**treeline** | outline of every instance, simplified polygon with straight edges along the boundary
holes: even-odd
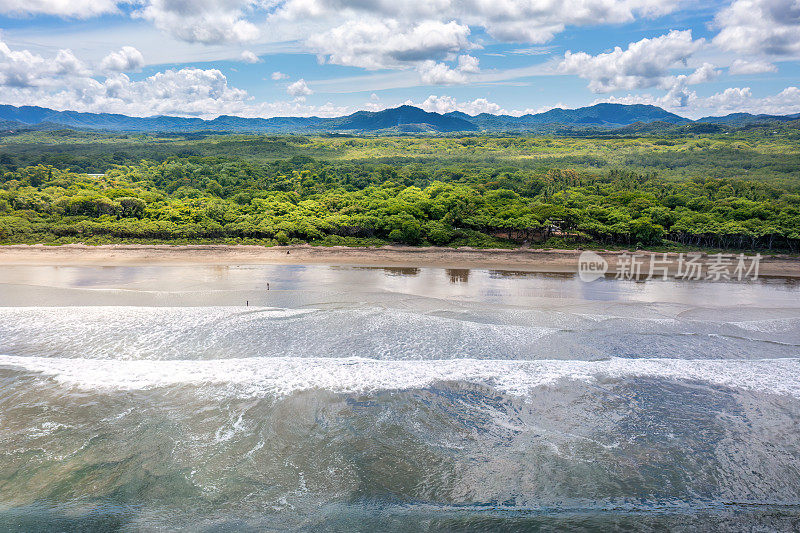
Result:
[[[323,161],[312,169],[317,174],[323,165],[329,169],[340,163],[372,166],[382,164],[392,166],[401,174],[407,171],[430,175],[448,168],[467,174],[491,173],[504,167],[537,172],[547,168],[574,169],[580,172],[605,173],[612,169],[621,168],[644,174],[655,172],[664,180],[682,180],[694,178],[740,178],[793,186],[800,174],[800,129],[782,130],[776,127],[716,134],[688,134],[677,136],[645,134],[639,136],[606,138],[570,138],[542,135],[478,135],[466,137],[357,136],[233,135],[186,134],[182,135],[145,134],[118,134],[64,131],[46,132],[0,133],[0,175],[31,166],[43,165],[76,172],[103,173],[118,166],[137,166],[143,160],[160,163],[172,160],[219,158],[235,162],[247,161],[257,165],[294,159]]]
[[[369,163],[321,163],[302,155],[261,164],[218,158],[189,157],[115,167],[103,176],[87,176],[40,164],[4,172],[0,178],[0,242],[228,242],[354,244],[404,243],[414,245],[514,246],[521,243],[558,245],[586,243],[627,246],[658,245],[800,252],[800,195],[798,190],[747,180],[698,178],[680,182],[665,182],[656,175],[617,170],[597,173],[558,169],[480,168]]]

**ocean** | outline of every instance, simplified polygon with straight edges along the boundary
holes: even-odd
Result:
[[[466,269],[264,265],[262,266],[0,266],[0,531],[605,531],[617,529],[640,531],[793,531],[800,527],[800,282],[778,278],[739,282],[597,280],[586,284],[573,275]]]

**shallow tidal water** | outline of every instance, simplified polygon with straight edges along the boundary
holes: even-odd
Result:
[[[240,266],[0,267],[0,531],[270,531],[468,531],[483,530],[790,531],[800,529],[800,284],[782,279],[730,282],[596,280],[585,284],[572,275],[462,269],[244,265]]]

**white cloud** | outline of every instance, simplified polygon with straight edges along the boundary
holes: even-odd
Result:
[[[255,64],[261,61],[259,57],[253,52],[248,50],[243,50],[240,56],[241,60],[247,63]]]
[[[58,109],[67,109],[81,111],[122,113],[137,116],[148,116],[156,114],[191,116],[213,116],[222,112],[241,111],[246,107],[248,96],[245,91],[229,87],[225,78],[218,70],[182,69],[165,71],[139,81],[133,81],[124,74],[114,74],[101,82],[89,77],[73,79],[70,83],[48,90],[42,87],[13,88],[3,91],[2,101],[15,105],[24,104],[34,98],[38,105]]]
[[[720,73],[713,64],[708,63],[704,63],[692,73],[687,76],[682,75],[677,77],[677,79],[685,79],[687,84],[692,85],[706,83],[714,80],[718,77]]]
[[[271,79],[275,81],[286,79],[290,76],[284,73],[279,71],[276,71],[271,74]]]
[[[715,25],[720,28],[720,32],[713,40],[714,44],[724,49],[748,54],[787,55],[800,53],[800,5],[797,0],[734,0],[731,5],[720,11],[715,18]]]
[[[457,111],[473,116],[483,113],[488,113],[498,115],[509,115],[518,117],[527,114],[534,114],[541,113],[556,108],[563,108],[567,107],[563,103],[547,106],[542,106],[538,108],[514,109],[509,110],[505,109],[500,105],[485,98],[479,98],[469,101],[460,101],[450,96],[431,95],[419,105],[411,101],[404,102],[409,105],[415,105],[429,112],[446,113]]]
[[[13,51],[4,43],[0,41],[0,86],[13,87],[41,86],[58,84],[57,76],[66,79],[87,75],[86,66],[69,50],[59,50],[54,58],[47,58],[33,53],[28,50]]]
[[[28,105],[32,102],[45,107],[61,110],[119,113],[134,116],[168,115],[213,118],[221,114],[226,114],[247,117],[294,116],[338,116],[350,112],[349,108],[328,103],[321,106],[306,105],[302,100],[256,103],[246,91],[230,86],[222,73],[215,69],[186,69],[168,70],[138,81],[133,81],[124,74],[115,74],[100,82],[90,78],[80,78],[67,85],[55,89],[43,87],[6,87],[0,95],[0,102],[15,105]]]
[[[736,59],[729,68],[729,72],[732,74],[755,74],[773,72],[777,72],[777,67],[772,63],[762,60],[752,60]]]
[[[20,16],[35,15],[40,14],[67,17],[87,18],[117,11],[116,1],[112,0],[0,0],[0,13]]]
[[[445,85],[465,83],[470,75],[480,71],[478,58],[467,54],[457,55],[459,51],[473,47],[469,42],[470,28],[452,21],[448,22],[428,21],[406,25],[394,20],[365,19],[349,21],[325,33],[311,37],[307,42],[309,47],[330,63],[359,67],[372,70],[389,68],[398,69],[415,68],[419,74],[422,83],[432,85]],[[452,61],[456,65],[447,65]]]
[[[301,42],[306,50],[317,53],[331,63],[370,69],[395,68],[415,68],[424,61],[451,62],[458,55],[478,47],[470,38],[471,27],[502,41],[543,43],[570,26],[626,23],[644,17],[656,16],[673,11],[679,0],[404,0],[231,0],[0,0],[0,13],[19,15],[47,14],[70,17],[88,17],[113,12],[147,20],[157,28],[186,43],[228,45],[254,41],[264,34],[283,42]],[[153,54],[145,47],[139,46],[153,61]],[[461,66],[460,72],[469,73],[467,66]]]
[[[87,75],[88,72],[83,62],[76,57],[71,50],[62,49],[58,51],[50,67],[55,74],[59,76],[67,76],[65,77]]]
[[[457,58],[480,46],[471,40],[471,27],[500,40],[530,43],[545,42],[569,26],[626,23],[638,18],[655,16],[672,11],[680,0],[407,0],[399,2],[394,0],[26,0],[0,0],[0,12],[23,15],[38,14],[54,14],[64,16],[91,16],[111,12],[126,14],[149,21],[157,28],[184,42],[218,45],[231,45],[254,41],[265,33],[284,42],[301,43],[305,50],[316,53],[329,63],[372,69],[420,69],[431,72],[430,80],[452,83],[469,73],[477,73],[477,65],[463,64],[451,65]],[[145,47],[139,46],[153,62],[153,54]],[[434,66],[421,66],[425,61],[435,61]]]
[[[800,112],[800,88],[792,86],[775,95],[759,98],[753,96],[750,88],[730,88],[704,99],[699,103],[701,107],[714,110],[719,113],[748,112],[755,114],[790,114]]]
[[[692,102],[697,98],[695,90],[689,89],[689,86],[708,82],[712,81],[718,77],[720,73],[711,63],[705,63],[690,74],[664,78],[661,87],[667,89],[667,93],[659,99],[659,105],[674,108],[683,108],[692,105]]]
[[[558,68],[562,72],[576,75],[589,81],[589,88],[595,92],[608,92],[660,86],[666,87],[672,85],[674,79],[668,74],[671,69],[684,65],[687,59],[703,45],[704,39],[693,40],[691,30],[679,31],[673,30],[667,34],[651,39],[646,38],[628,45],[627,49],[616,47],[612,52],[604,53],[593,56],[584,52],[573,53],[568,51]]]
[[[654,0],[620,0],[616,1],[598,0],[565,0],[558,2],[534,2],[522,0],[493,1],[489,0],[473,0],[467,3],[467,9],[472,8],[473,17],[467,16],[467,20],[472,19],[482,24],[491,35],[499,40],[515,42],[545,43],[564,30],[566,26],[578,26],[604,24],[615,24],[633,21],[639,16],[654,16],[670,12],[674,9],[678,2],[671,0],[660,1]]]
[[[256,6],[254,0],[149,0],[145,6],[136,12],[136,15],[151,22],[159,29],[187,42],[196,42],[208,44],[245,42],[255,40],[259,35],[258,27],[246,18],[246,13]]]
[[[429,85],[448,85],[464,83],[466,80],[466,75],[456,69],[452,69],[445,64],[429,60],[420,64],[417,69],[422,83]]]
[[[676,106],[670,101],[669,96],[657,97],[649,94],[629,95],[621,97],[611,96],[595,102],[608,102],[626,104],[645,104],[656,105],[677,113],[683,116],[694,118],[711,115],[716,116],[739,112],[746,112],[754,114],[767,114],[780,115],[791,114],[800,112],[800,88],[791,86],[774,95],[763,97],[755,97],[749,87],[731,87],[707,97],[699,97],[693,93],[692,97],[686,106]]]
[[[417,65],[417,71],[423,84],[432,85],[447,85],[462,84],[468,81],[468,74],[476,74],[480,72],[479,63],[478,59],[469,55],[458,56],[457,65],[453,68],[443,63],[436,62],[432,60],[423,61]]]
[[[483,28],[493,37],[503,41],[541,43],[548,41],[568,26],[574,26],[623,23],[632,21],[639,17],[657,16],[672,11],[678,4],[678,0],[571,0],[549,1],[513,0],[416,0],[401,2],[386,0],[287,0],[280,2],[276,17],[297,20],[343,18],[355,21],[368,17],[409,23],[424,20],[434,20],[440,22],[458,21],[460,24]]]
[[[497,114],[505,111],[499,105],[484,98],[479,98],[472,101],[460,102],[454,98],[449,96],[443,96],[431,95],[419,106],[423,109],[430,112],[445,113],[459,111],[473,116],[482,113],[488,113]]]
[[[468,55],[460,55],[458,58],[458,64],[457,68],[460,72],[465,73],[475,74],[480,72],[479,63],[478,58]]]
[[[326,58],[329,63],[370,69],[395,68],[431,59],[440,59],[469,47],[468,37],[470,33],[469,28],[453,21],[445,23],[434,21],[426,21],[408,26],[402,24],[395,20],[351,20],[324,33],[313,36],[306,41],[311,50]]]
[[[372,93],[369,100],[362,105],[362,109],[369,111],[379,111],[387,108],[387,105],[383,103],[378,95],[374,93]]]
[[[110,77],[94,91],[89,93],[86,104],[91,104],[108,107],[140,109],[143,104],[149,107],[148,114],[179,114],[197,116],[206,116],[229,108],[240,107],[247,102],[248,96],[246,91],[228,86],[226,77],[217,69],[184,68],[179,70],[169,70],[155,74],[140,81],[131,81],[124,73]]]
[[[710,107],[720,111],[727,111],[734,109],[741,110],[748,102],[752,101],[752,93],[749,87],[743,88],[726,88],[723,92],[714,94],[704,100],[705,107]]]
[[[27,50],[13,50],[4,43],[0,41],[0,103],[15,105],[38,105],[59,110],[120,113],[134,116],[171,115],[210,118],[223,114],[251,117],[264,117],[282,115],[309,116],[337,116],[348,112],[349,108],[328,103],[321,106],[307,105],[302,100],[258,103],[244,90],[231,86],[223,73],[216,69],[187,68],[163,71],[137,81],[122,73],[111,73],[100,82],[71,51],[61,50],[53,57],[44,57]]]
[[[288,85],[287,89],[287,93],[291,95],[296,97],[305,96],[313,94],[313,90],[310,89],[304,79],[300,79]]]
[[[136,71],[140,69],[146,64],[143,56],[139,50],[130,46],[124,46],[118,51],[112,52],[105,57],[101,62],[101,69],[109,71],[123,72]]]
[[[87,18],[109,13],[121,13],[120,6],[135,6],[131,16],[142,18],[151,22],[159,29],[187,42],[196,42],[210,44],[248,42],[258,37],[259,31],[257,25],[248,18],[261,11],[261,16],[265,16],[264,9],[274,2],[266,0],[0,0],[0,13],[23,16],[38,14]]]

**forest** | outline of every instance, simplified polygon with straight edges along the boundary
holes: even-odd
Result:
[[[205,134],[165,135],[87,133],[73,131],[0,133],[0,243],[242,243],[271,245],[297,243],[370,246],[389,244],[490,247],[578,247],[733,250],[800,253],[800,130],[778,125],[719,133],[585,137],[479,135],[461,136],[282,136]]]

